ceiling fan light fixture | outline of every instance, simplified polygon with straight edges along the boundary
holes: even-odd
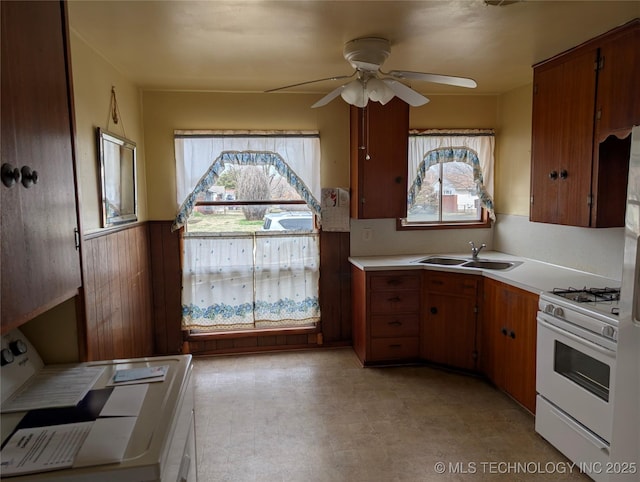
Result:
[[[367,105],[369,98],[365,83],[361,79],[357,79],[345,85],[340,94],[344,101],[351,105],[362,108]]]
[[[378,102],[384,105],[390,101],[395,95],[393,91],[381,80],[377,78],[372,78],[367,81],[366,88],[367,94],[370,100],[373,101]]]

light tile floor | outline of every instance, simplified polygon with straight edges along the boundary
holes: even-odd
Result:
[[[574,468],[571,474],[568,460],[534,432],[534,418],[509,398],[480,379],[427,367],[361,368],[351,348],[202,358],[195,359],[197,453],[200,482],[233,481],[331,482],[336,481],[486,481],[590,480]]]

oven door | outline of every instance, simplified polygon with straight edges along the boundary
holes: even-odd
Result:
[[[537,319],[538,325],[537,341],[536,387],[539,394],[606,441],[611,441],[613,411],[611,397],[614,390],[616,351],[615,344],[603,338],[603,346],[581,337],[580,328],[539,311]]]

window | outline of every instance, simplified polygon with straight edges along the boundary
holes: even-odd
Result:
[[[319,138],[317,133],[241,132],[181,132],[175,135],[178,202],[180,206],[173,228],[184,227],[183,258],[182,324],[184,330],[214,332],[245,329],[312,327],[320,320],[318,293],[319,267],[319,242],[314,220],[319,210]]]
[[[486,226],[488,218],[494,219],[492,195],[494,133],[490,130],[458,130],[454,131],[428,130],[426,131],[411,131],[409,138],[409,178],[407,219],[401,220],[400,227],[411,228],[454,226]]]

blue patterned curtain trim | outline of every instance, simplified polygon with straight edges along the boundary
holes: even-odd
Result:
[[[266,165],[274,167],[278,173],[285,178],[307,204],[313,212],[319,215],[321,208],[319,201],[313,196],[310,189],[296,174],[279,154],[272,152],[258,151],[223,151],[201,178],[194,189],[181,205],[176,218],[172,226],[172,231],[179,229],[185,224],[195,205],[197,197],[208,190],[217,180],[225,168],[225,163],[230,163],[242,166],[255,165]]]
[[[474,178],[480,201],[483,206],[488,212],[491,219],[495,221],[495,216],[493,200],[484,186],[483,177],[478,156],[476,152],[468,148],[442,148],[430,151],[426,154],[418,166],[416,178],[412,184],[408,194],[408,204],[411,208],[415,203],[416,197],[421,188],[427,172],[430,167],[439,163],[452,162],[456,161],[472,165]]]
[[[320,307],[318,297],[308,297],[300,302],[287,298],[278,300],[274,302],[258,301],[254,303],[244,303],[237,306],[221,303],[203,307],[192,304],[182,305],[183,325],[191,329],[195,327],[219,327],[225,325],[238,325],[242,324],[250,326],[256,323],[278,320],[294,320],[307,323],[320,321]],[[252,322],[246,323],[238,323],[238,319],[243,318],[253,313]],[[298,319],[295,314],[305,314],[304,318]]]

